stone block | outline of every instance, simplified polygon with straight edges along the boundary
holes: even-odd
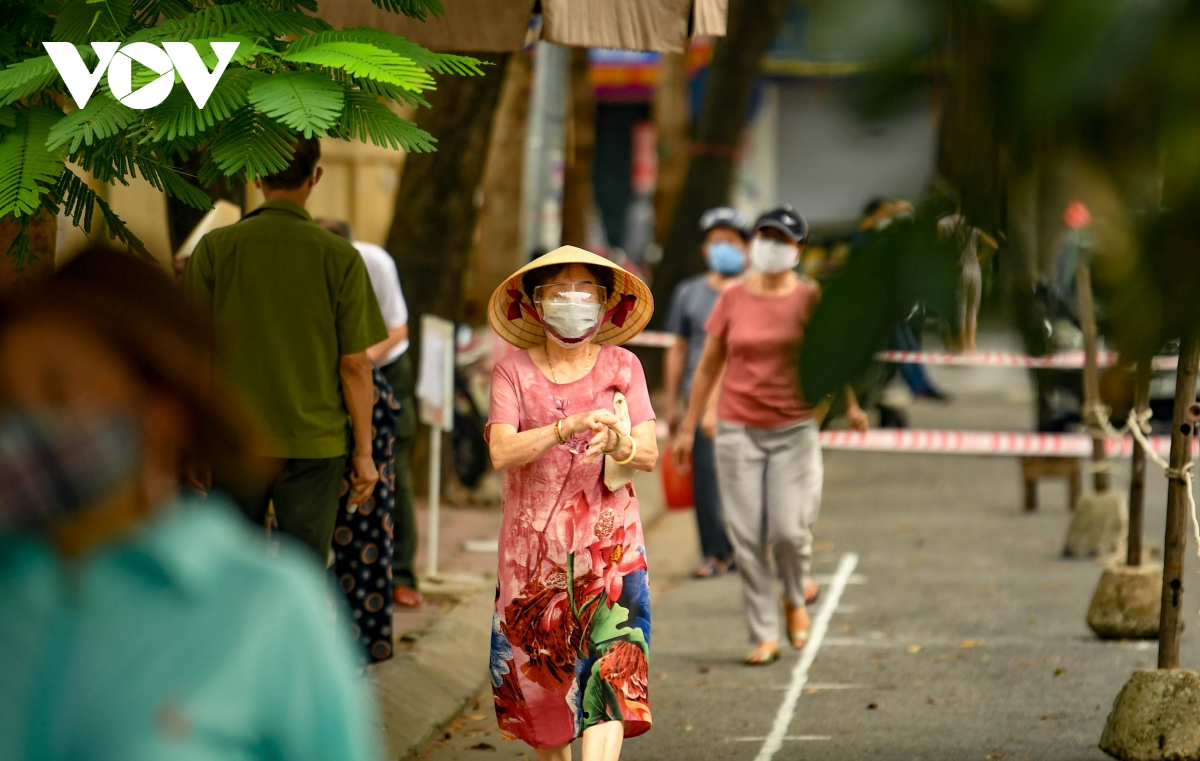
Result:
[[[1200,761],[1200,674],[1186,669],[1137,670],[1116,698],[1100,742],[1100,749],[1121,761]]]
[[[1063,552],[1067,557],[1091,557],[1113,554],[1124,546],[1128,522],[1128,512],[1125,494],[1113,491],[1091,493],[1081,496],[1073,513]]]
[[[1161,606],[1162,565],[1153,563],[1132,567],[1121,562],[1108,565],[1101,577],[1087,612],[1087,624],[1100,638],[1117,639],[1157,638]]]

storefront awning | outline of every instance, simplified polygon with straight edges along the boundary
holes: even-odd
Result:
[[[684,52],[690,31],[694,35],[724,36],[728,0],[542,0],[543,23],[542,40],[571,46],[669,52]],[[504,52],[520,50],[525,45],[534,7],[534,0],[446,0],[444,17],[423,22],[381,10],[369,0],[327,0],[321,4],[321,17],[337,28],[365,25],[391,31],[438,52]]]

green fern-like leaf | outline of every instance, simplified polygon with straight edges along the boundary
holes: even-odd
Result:
[[[412,61],[392,51],[383,49],[369,43],[347,42],[329,42],[297,51],[288,50],[283,57],[286,62],[307,63],[342,70],[355,77],[367,78],[389,83],[405,89],[418,92],[435,87],[432,77]]]
[[[14,128],[0,137],[0,217],[10,215],[21,217],[33,214],[41,207],[41,199],[63,171],[63,163],[58,152],[47,149],[46,144],[51,127],[60,116],[59,112],[47,107],[17,111]]]
[[[136,163],[143,177],[154,187],[170,196],[175,197],[191,207],[206,211],[212,207],[212,200],[203,190],[188,182],[172,167],[168,166],[156,158],[148,156],[141,156]]]
[[[251,108],[242,108],[222,125],[217,136],[209,146],[212,163],[220,173],[228,177],[238,176],[245,181],[281,171],[287,167],[293,151],[292,144],[294,133],[276,121]],[[200,180],[203,185],[211,184],[212,170],[202,172]]]
[[[440,0],[371,0],[375,5],[389,12],[399,13],[424,22],[429,14],[437,18],[441,18],[444,14],[444,8]]]
[[[382,98],[391,102],[400,103],[414,107],[430,107],[429,103],[420,93],[403,89],[387,83],[366,79],[352,78],[348,84],[355,85],[362,91],[371,95],[376,98]]]
[[[82,144],[90,146],[95,142],[115,135],[129,127],[137,118],[137,113],[115,99],[108,92],[99,92],[91,98],[86,106],[71,113],[64,117],[55,124],[49,135],[51,149],[57,149],[69,143],[69,151],[74,154]]]
[[[27,59],[0,71],[0,105],[8,105],[41,91],[51,87],[60,77],[49,55]]]
[[[261,112],[297,132],[302,132],[308,137],[324,132],[336,124],[342,110],[344,91],[341,86],[324,76],[310,72],[284,72],[258,80],[250,89],[248,95],[249,102]]]
[[[131,9],[131,15],[135,26],[140,27],[156,26],[161,20],[179,19],[192,13],[197,9],[187,0],[132,0]]]
[[[231,116],[233,112],[247,103],[249,89],[255,81],[267,77],[264,73],[248,69],[230,69],[219,81],[204,108],[200,109],[185,88],[176,87],[162,104],[146,112],[152,126],[143,140],[152,142],[173,141],[182,136],[191,137],[208,131]]]
[[[344,139],[355,139],[365,142],[369,139],[374,145],[413,152],[433,152],[436,141],[430,134],[413,123],[400,117],[368,93],[356,91],[346,94],[345,108],[336,133]]]
[[[361,42],[392,51],[416,64],[419,68],[437,73],[468,75],[482,75],[481,63],[476,59],[466,56],[432,52],[400,36],[369,27],[320,32],[298,39],[289,45],[288,52],[299,52],[332,42]]]
[[[80,45],[91,41],[118,40],[125,38],[125,29],[129,25],[131,16],[131,0],[69,0],[59,13],[53,31],[54,40],[71,42]]]
[[[254,39],[271,39],[279,37],[302,37],[331,28],[328,23],[318,17],[295,11],[270,11],[244,2],[210,6],[183,18],[169,20],[157,27],[143,30],[132,36],[130,41],[153,41],[164,39],[189,41],[202,37],[214,37],[220,39],[229,34],[245,36]]]
[[[0,106],[0,128],[9,129],[16,127],[17,110],[9,106]]]

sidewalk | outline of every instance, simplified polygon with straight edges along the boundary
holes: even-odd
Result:
[[[425,574],[427,556],[424,541],[428,536],[428,511],[423,498],[418,498],[418,525],[423,542],[417,557],[418,579],[427,604],[417,610],[397,609],[394,615],[395,655],[391,660],[370,669],[377,691],[388,760],[397,761],[414,758],[432,744],[467,708],[471,707],[488,684],[488,664],[497,557],[494,548],[482,552],[483,544],[498,538],[502,514],[500,507],[441,507],[439,527],[439,569],[435,578]],[[649,529],[665,512],[659,477],[656,473],[635,475],[644,526]],[[656,579],[666,579],[672,572],[655,564]],[[689,564],[695,559],[689,554],[685,559]],[[670,517],[691,517],[682,513]]]

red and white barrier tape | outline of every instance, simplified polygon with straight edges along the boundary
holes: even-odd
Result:
[[[1084,355],[1082,351],[1063,352],[1037,357],[1014,352],[988,351],[959,354],[943,352],[916,352],[888,350],[876,353],[876,359],[883,362],[968,367],[997,367],[1039,369],[1081,369],[1084,364]],[[626,345],[665,348],[673,346],[677,338],[674,334],[661,331],[644,331],[628,341]],[[1175,370],[1178,364],[1178,356],[1167,356],[1154,357],[1153,365],[1156,370]],[[1117,352],[1106,351],[1098,353],[1097,360],[1099,367],[1111,367],[1118,361]]]
[[[1092,455],[1092,436],[1085,434],[1071,434],[1016,432],[986,432],[943,430],[876,429],[863,433],[839,430],[822,432],[819,437],[823,448],[834,450],[977,455],[1066,457],[1084,458]],[[1132,438],[1126,436],[1119,439],[1107,439],[1107,457],[1122,458],[1130,455],[1135,444]],[[1152,436],[1147,438],[1155,452],[1164,457],[1170,452],[1170,436]],[[1193,455],[1197,452],[1198,442],[1193,441]]]

